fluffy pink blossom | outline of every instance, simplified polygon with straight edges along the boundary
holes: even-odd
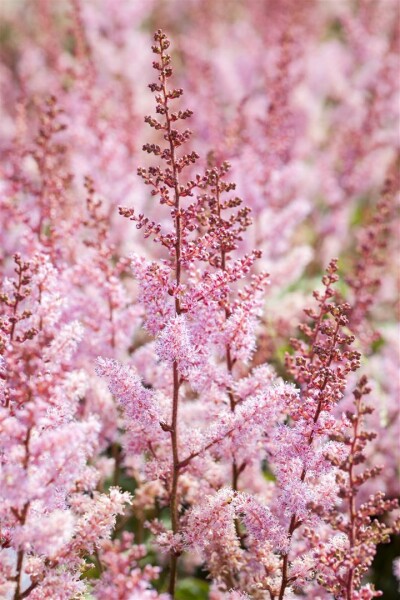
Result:
[[[177,361],[179,370],[182,375],[188,375],[191,370],[197,367],[200,359],[194,342],[191,338],[184,314],[173,318],[167,322],[164,328],[157,337],[156,342],[156,351],[159,358],[166,363],[172,365],[173,362]]]

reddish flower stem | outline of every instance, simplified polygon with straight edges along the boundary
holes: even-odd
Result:
[[[172,420],[170,427],[173,465],[170,501],[171,524],[173,533],[176,534],[179,530],[178,482],[180,473],[178,421],[179,395],[180,380],[178,363],[174,360],[173,365],[173,387]],[[174,188],[175,228],[176,241],[175,246],[175,277],[176,285],[179,286],[181,281],[181,231],[180,200],[178,174],[176,162],[175,147],[172,134],[168,100],[167,80],[163,69],[160,76],[162,91],[163,104],[165,109],[166,127],[166,133],[169,144],[171,164],[173,175]],[[178,555],[173,551],[170,552],[170,577],[168,590],[173,599],[175,596],[175,591],[177,575],[177,563]],[[179,315],[181,311],[179,298],[175,295],[175,314]],[[162,43],[160,43],[161,61],[163,60],[164,54]]]
[[[23,594],[21,594],[21,580],[23,569],[24,550],[19,548],[17,555],[16,575],[15,576],[16,585],[13,600],[21,600],[26,596]],[[29,444],[32,430],[28,428],[28,430],[24,445],[25,447],[25,455],[23,463],[24,468],[26,469],[28,465],[29,461]],[[30,504],[29,500],[23,507],[21,514],[17,516],[22,527],[24,525],[27,517]]]
[[[350,460],[348,472],[349,480],[349,490],[348,505],[350,526],[349,533],[350,551],[354,548],[356,541],[356,490],[354,478],[354,461]],[[360,413],[361,396],[355,396],[355,415],[356,417],[353,422],[353,437],[350,449],[349,456],[352,457],[355,455],[358,438],[358,433]],[[352,600],[354,588],[354,564],[349,569],[346,587],[346,600]]]

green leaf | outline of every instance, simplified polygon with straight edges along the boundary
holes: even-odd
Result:
[[[206,581],[197,578],[191,577],[181,580],[178,585],[175,596],[176,600],[207,600],[208,597],[209,585]]]

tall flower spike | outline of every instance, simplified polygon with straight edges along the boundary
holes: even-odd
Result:
[[[351,303],[352,307],[349,317],[352,329],[368,347],[377,337],[377,332],[369,325],[368,318],[382,282],[381,280],[382,272],[387,260],[387,251],[390,240],[390,224],[393,218],[396,192],[399,188],[398,156],[391,166],[380,197],[374,209],[373,215],[359,233],[357,248],[357,257],[351,275],[346,279],[352,294]]]
[[[187,120],[193,112],[188,110],[173,112],[170,104],[182,96],[182,89],[169,89],[168,81],[172,75],[171,58],[167,51],[171,43],[160,29],[155,33],[152,51],[157,57],[152,66],[158,73],[158,81],[149,85],[156,98],[156,114],[161,118],[145,117],[145,121],[154,129],[161,132],[166,143],[163,147],[157,144],[144,144],[143,150],[159,158],[166,167],[156,166],[138,169],[138,173],[147,185],[152,187],[152,196],[159,196],[160,204],[169,207],[174,228],[172,232],[162,232],[161,227],[142,215],[136,215],[134,209],[120,208],[120,214],[136,222],[137,228],[144,229],[145,237],[153,236],[155,241],[167,248],[171,259],[171,280],[168,292],[174,299],[174,323],[178,326],[183,324],[179,318],[183,310],[181,298],[182,290],[183,269],[188,261],[193,261],[193,253],[189,251],[188,235],[196,228],[193,211],[185,210],[181,203],[183,199],[192,195],[194,189],[202,180],[198,174],[195,179],[182,184],[181,173],[198,159],[198,155],[194,152],[179,154],[178,150],[189,140],[191,133],[187,128],[181,131],[174,128],[175,122]],[[169,490],[172,531],[174,535],[179,533],[178,483],[180,472],[179,443],[179,411],[180,389],[182,384],[181,371],[186,369],[187,357],[182,356],[183,347],[178,351],[174,342],[171,346],[167,338],[176,330],[171,321],[160,335],[158,348],[163,358],[167,348],[176,348],[169,357],[172,361],[172,401],[171,422],[163,425],[170,434],[172,454],[172,479]],[[177,566],[177,554],[171,549],[171,567],[169,589],[170,594],[174,597]]]
[[[324,287],[323,293],[316,291],[313,294],[317,302],[317,309],[305,309],[306,313],[312,324],[302,324],[300,328],[307,341],[293,339],[292,344],[296,351],[294,356],[286,355],[286,366],[302,389],[301,400],[288,407],[293,424],[290,428],[277,428],[275,459],[278,479],[281,486],[280,498],[290,521],[287,531],[289,542],[296,530],[308,520],[311,512],[306,503],[312,501],[313,493],[309,486],[318,481],[324,469],[324,461],[314,460],[312,450],[316,440],[331,434],[333,425],[330,414],[343,395],[346,385],[348,375],[359,367],[360,353],[349,348],[354,341],[354,336],[345,331],[348,321],[346,314],[350,307],[346,304],[337,304],[332,301],[335,293],[332,285],[339,280],[337,261],[332,259],[322,280]],[[282,573],[278,599],[283,600],[286,589],[292,581],[290,574],[289,551],[282,553]],[[293,465],[297,467],[298,473],[292,472]],[[288,467],[288,456],[292,459]]]
[[[372,563],[378,544],[389,542],[392,535],[400,532],[400,518],[395,519],[392,526],[388,525],[376,518],[399,507],[398,499],[388,500],[380,492],[370,496],[366,502],[361,503],[358,499],[360,488],[370,479],[377,476],[384,467],[360,468],[366,459],[365,450],[369,443],[377,436],[372,432],[367,431],[362,427],[365,416],[373,412],[373,408],[364,401],[364,397],[371,392],[366,376],[362,376],[354,392],[354,410],[346,412],[344,432],[336,436],[337,440],[346,446],[346,453],[343,459],[334,454],[328,454],[328,459],[340,469],[337,475],[338,495],[342,500],[342,504],[326,512],[326,519],[334,529],[344,534],[346,542],[339,548],[330,548],[326,551],[323,545],[317,554],[323,567],[321,581],[326,589],[337,597],[349,600],[356,598],[372,598],[382,596],[381,592],[375,590],[373,585],[362,585],[362,580]]]

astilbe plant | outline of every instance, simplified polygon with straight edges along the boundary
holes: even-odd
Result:
[[[38,253],[28,263],[15,254],[15,279],[5,279],[1,294],[2,312],[1,325],[1,395],[2,399],[0,439],[1,523],[1,595],[18,600],[24,598],[70,598],[85,589],[79,575],[84,556],[92,554],[99,543],[111,533],[116,515],[123,512],[125,504],[130,501],[129,495],[113,488],[107,496],[95,492],[97,477],[96,470],[87,465],[87,460],[96,450],[100,425],[94,414],[86,419],[78,419],[79,402],[89,384],[84,372],[73,368],[71,360],[83,333],[79,322],[61,322],[62,300],[58,290],[58,276],[47,255]]]
[[[148,116],[145,120],[155,129],[161,131],[167,144],[164,150],[156,144],[146,144],[143,149],[159,157],[167,164],[163,170],[158,166],[138,170],[145,182],[153,188],[152,195],[160,194],[160,203],[170,207],[174,228],[171,232],[130,208],[119,208],[122,215],[136,222],[137,226],[167,249],[171,259],[147,263],[139,257],[134,257],[133,264],[134,272],[140,278],[141,298],[146,312],[145,323],[147,329],[155,338],[154,350],[160,362],[159,369],[170,369],[162,389],[146,390],[135,371],[103,359],[98,360],[98,372],[109,380],[111,390],[124,406],[128,434],[126,451],[149,452],[148,475],[161,481],[164,488],[162,495],[170,510],[171,530],[164,532],[161,525],[151,524],[153,531],[158,531],[159,542],[171,551],[170,593],[174,593],[177,558],[182,551],[184,542],[182,506],[184,502],[184,491],[179,484],[183,477],[210,478],[206,469],[202,475],[198,457],[218,455],[222,458],[230,458],[232,474],[228,481],[236,488],[239,471],[245,468],[243,461],[238,467],[235,452],[244,442],[244,434],[266,422],[268,413],[256,415],[274,393],[278,396],[285,393],[285,387],[254,400],[247,397],[239,412],[235,412],[233,368],[236,361],[247,362],[254,348],[254,320],[257,316],[260,292],[266,276],[256,276],[248,287],[240,291],[237,302],[229,304],[229,288],[248,273],[259,253],[254,252],[228,262],[230,252],[236,248],[242,231],[249,225],[247,209],[239,209],[226,220],[221,217],[221,210],[234,209],[241,203],[237,198],[222,202],[219,194],[233,190],[235,185],[222,182],[228,166],[213,167],[202,177],[198,175],[182,184],[181,173],[198,158],[194,152],[178,156],[177,149],[189,139],[190,131],[179,133],[171,124],[189,117],[190,111],[171,112],[170,102],[181,96],[181,90],[167,88],[167,82],[172,73],[169,56],[165,53],[170,44],[163,32],[157,32],[153,51],[160,59],[152,65],[159,73],[159,83],[149,86],[156,95],[156,112],[164,116],[163,122]],[[191,387],[200,397],[190,408],[192,412],[201,411],[201,403],[209,404],[216,418],[208,431],[190,427],[188,409],[183,421],[181,403]],[[193,195],[195,188],[210,190],[185,207],[181,201]],[[224,370],[214,359],[222,350],[226,363]],[[215,397],[205,391],[212,384]],[[225,398],[230,402],[225,410]],[[222,414],[216,412],[221,404]]]
[[[307,309],[306,313],[312,321],[311,325],[305,324],[300,328],[307,341],[293,340],[296,354],[287,358],[288,369],[294,376],[301,389],[301,402],[289,408],[289,413],[294,425],[282,436],[278,434],[277,457],[282,459],[278,464],[278,477],[284,484],[281,500],[290,519],[287,534],[290,540],[299,527],[312,521],[313,516],[307,505],[314,501],[320,495],[325,497],[325,502],[329,503],[333,490],[332,474],[327,466],[322,453],[324,446],[323,442],[335,427],[335,421],[332,412],[344,393],[347,375],[358,368],[360,356],[359,352],[346,348],[354,342],[354,336],[348,334],[345,330],[348,320],[345,313],[350,307],[345,304],[338,304],[331,301],[334,294],[333,285],[338,279],[336,262],[332,260],[323,279],[324,289],[323,293],[313,292],[317,303],[317,309]],[[281,585],[278,598],[283,599],[288,584],[296,582],[297,576],[290,573],[290,551],[283,553]],[[287,452],[292,460],[287,466]],[[294,473],[292,468],[297,468],[300,472]]]
[[[398,530],[396,465],[396,343],[391,320],[395,289],[389,273],[396,242],[391,222],[396,216],[397,165],[391,129],[396,117],[394,79],[397,37],[390,23],[395,3],[387,0],[387,17],[377,2],[352,7],[333,2],[325,11],[309,3],[212,0],[101,3],[72,0],[70,4],[41,2],[25,14],[17,5],[18,26],[6,20],[5,63],[0,72],[5,92],[1,180],[0,452],[0,595],[10,599],[117,598],[121,600],[183,598],[192,579],[211,600],[282,600],[297,597],[356,600],[380,595],[368,578],[376,549]],[[147,57],[138,52],[150,22],[166,23],[176,39],[176,68],[172,71],[168,37],[158,29],[152,49],[157,80],[149,86],[155,97],[156,115],[144,118],[152,133],[144,147],[146,163],[134,176],[142,130],[140,85]],[[331,255],[340,257],[330,262],[285,361],[284,357],[309,294]],[[369,388],[363,374],[352,396],[363,350],[367,354],[362,369],[373,377],[374,413],[364,400]],[[172,75],[191,92],[193,112],[181,106],[182,89],[170,85]],[[187,120],[195,124],[197,153],[191,149]]]

